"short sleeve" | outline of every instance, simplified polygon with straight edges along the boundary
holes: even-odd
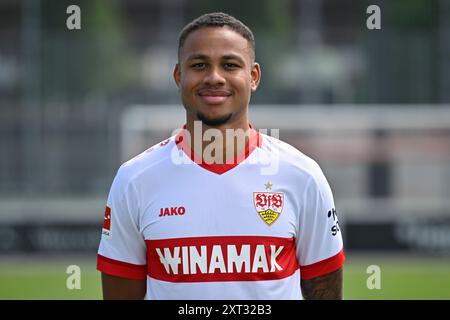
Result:
[[[147,274],[146,257],[146,245],[143,237],[139,230],[138,219],[138,199],[129,180],[125,171],[121,168],[118,172],[112,184],[108,198],[105,212],[100,243],[97,258],[97,269],[104,273],[116,276],[133,279],[145,279]]]
[[[303,204],[299,219],[299,225],[297,239],[297,258],[300,264],[301,279],[310,279],[322,276],[337,270],[343,265],[345,260],[341,230],[337,216],[331,189],[322,171],[318,165],[307,183],[303,198]]]

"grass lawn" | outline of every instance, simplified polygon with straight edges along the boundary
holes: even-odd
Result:
[[[346,262],[344,277],[344,296],[346,300],[363,299],[450,299],[450,258],[440,258],[381,256],[365,256],[349,255]],[[95,261],[85,257],[49,258],[36,258],[8,259],[3,256],[0,260],[0,299],[101,299],[100,273],[95,269]],[[79,265],[81,272],[81,289],[68,290],[66,284],[67,278],[71,275],[66,273],[68,265]],[[368,289],[366,284],[369,276],[366,269],[370,265],[376,265],[380,267],[381,275],[381,289]]]
[[[431,258],[383,256],[369,256],[363,257],[353,256],[349,256],[345,265],[344,282],[344,297],[349,300],[360,299],[442,299],[450,299],[450,258]],[[369,265],[375,265],[379,266],[381,276],[380,289],[368,289],[367,282],[372,273],[367,273],[367,269]]]

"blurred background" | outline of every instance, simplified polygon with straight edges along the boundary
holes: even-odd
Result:
[[[105,203],[113,177],[121,163],[167,137],[184,123],[184,112],[171,74],[176,61],[178,33],[186,23],[206,12],[222,11],[235,16],[251,27],[256,39],[256,58],[262,67],[262,82],[250,105],[250,119],[256,128],[279,129],[279,136],[319,162],[331,185],[342,226],[347,258],[344,289],[346,299],[450,299],[450,0],[269,0],[247,1],[223,0],[90,0],[80,1],[48,0],[0,0],[0,299],[101,299],[100,278],[95,266]],[[369,30],[366,25],[368,5],[377,4],[381,10],[381,30]],[[81,30],[69,30],[66,25],[68,6],[77,4],[81,10]],[[81,289],[69,290],[66,285],[68,265],[78,265],[81,269]],[[380,266],[381,289],[369,289],[367,285],[371,265]]]

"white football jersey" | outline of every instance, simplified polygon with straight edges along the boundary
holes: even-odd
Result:
[[[107,202],[102,235],[98,252],[97,269],[107,274],[134,279],[147,279],[147,299],[268,299],[302,299],[300,280],[318,277],[336,270],[344,264],[343,243],[330,187],[317,163],[290,145],[279,140],[252,130],[251,139],[243,155],[237,158],[236,164],[205,164],[195,160],[182,133],[176,135],[138,155],[121,166],[113,182]]]

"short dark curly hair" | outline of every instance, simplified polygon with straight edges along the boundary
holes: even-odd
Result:
[[[250,28],[240,21],[232,16],[222,12],[214,12],[205,14],[195,19],[186,25],[182,30],[179,35],[178,53],[178,57],[180,57],[180,52],[188,36],[193,32],[201,28],[208,27],[222,27],[226,26],[228,27],[242,36],[249,42],[252,50],[252,59],[255,60],[255,41],[254,36]]]

